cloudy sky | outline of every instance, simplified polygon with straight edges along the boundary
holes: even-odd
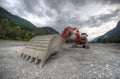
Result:
[[[50,26],[60,32],[64,29],[65,26],[71,25],[72,27],[76,27],[80,29],[80,32],[87,32],[90,40],[105,33],[109,30],[115,27],[117,23],[120,19],[120,0],[0,0],[0,6],[4,8],[10,12],[15,15],[17,15],[28,20],[38,27],[46,26]]]

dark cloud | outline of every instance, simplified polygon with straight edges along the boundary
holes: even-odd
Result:
[[[21,7],[24,7],[22,8],[31,13],[37,12],[36,11],[36,9],[35,9],[38,5],[39,7],[39,0],[28,0],[30,1],[26,0],[21,0]]]
[[[111,9],[111,13],[106,14],[104,13],[103,13],[99,15],[87,16],[85,16],[89,19],[84,21],[83,19],[79,18],[84,16],[80,13],[82,12],[81,9],[83,9],[84,11],[85,6],[89,6],[89,5],[94,3],[96,5],[92,8],[96,7],[97,4],[101,4],[101,6],[109,3],[110,8],[112,5],[112,4],[116,5],[120,4],[120,0],[28,0],[30,1],[26,0],[18,0],[18,1],[20,5],[19,6],[17,5],[12,6],[15,8],[18,13],[17,15],[19,16],[20,15],[25,17],[26,15],[27,17],[27,13],[33,15],[31,16],[36,16],[41,19],[42,18],[47,17],[51,19],[51,21],[46,23],[48,24],[49,27],[49,25],[57,29],[58,30],[62,29],[67,25],[71,25],[81,27],[87,26],[88,27],[97,27],[115,18],[115,17],[119,17],[120,19],[120,10],[118,7],[117,9],[113,11]],[[7,0],[0,0],[0,2],[2,5],[2,7],[5,3],[6,5]],[[85,13],[89,13],[91,10],[92,9],[88,7],[89,11],[88,9],[89,12],[83,12],[83,14]],[[5,6],[3,7],[8,8],[7,6],[5,7]],[[37,25],[39,24],[38,22]],[[12,11],[12,8],[11,9]],[[77,12],[79,13],[76,13]]]
[[[93,16],[89,17],[90,18],[86,21],[83,21],[78,19],[77,16],[72,18],[71,17],[67,18],[60,16],[59,17],[55,22],[55,25],[54,23],[55,27],[54,28],[58,29],[59,26],[59,29],[63,28],[67,25],[70,25],[80,27],[86,27],[84,26],[91,27],[99,27],[103,24],[106,24],[104,23],[114,20],[117,16],[120,20],[120,9],[119,8],[115,10],[110,13],[106,14],[102,14],[98,16],[97,14],[97,16]]]
[[[113,19],[115,17],[120,17],[120,9],[118,9],[114,11],[113,12],[108,14],[104,14],[100,16],[99,17],[98,19],[104,22],[106,22]]]
[[[109,30],[104,29],[103,25],[107,23],[112,21],[116,21],[120,20],[120,0],[0,0],[0,6],[1,6],[6,9],[10,12],[14,14],[24,18],[30,21],[34,24],[38,26],[50,26],[57,30],[57,31],[62,32],[60,31],[64,29],[64,27],[69,25],[71,26],[80,28],[84,30],[85,29],[86,31],[86,28],[92,28],[92,30],[91,31],[87,30],[92,35],[93,33],[93,37],[92,38],[96,36],[97,35],[98,37],[97,33],[104,33],[108,31]],[[100,30],[98,29],[96,29],[96,27],[100,28]],[[101,32],[96,32],[99,31]]]
[[[102,2],[106,4],[106,3],[115,4],[120,4],[120,0],[102,0]]]
[[[110,21],[114,19],[116,17],[118,17],[120,20],[120,9],[119,8],[117,9],[116,10],[111,12],[112,13],[106,14],[102,14],[98,16],[93,16],[89,18],[90,19],[82,23],[85,24],[89,25],[89,27],[94,27],[92,26],[97,27],[98,27],[103,24],[105,24],[105,23]]]
[[[72,9],[74,8],[71,8],[71,6],[75,8],[74,9],[78,9],[80,7],[86,5],[92,1],[92,2],[96,2],[93,0],[45,0],[43,1],[45,5],[49,7],[50,9],[54,9],[55,10],[59,13],[60,13],[63,11],[61,10],[67,7],[68,9]]]
[[[111,4],[120,4],[120,0],[111,0]]]

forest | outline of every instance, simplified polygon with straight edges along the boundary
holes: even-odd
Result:
[[[96,41],[99,43],[120,43],[120,36],[110,36],[112,37],[101,38]]]
[[[18,24],[14,23],[12,25],[12,22],[7,18],[3,18],[5,19],[1,19],[0,22],[0,39],[1,39],[5,40],[3,39],[10,40],[29,40],[33,37],[39,35],[48,34],[48,33],[41,29],[36,27],[31,27],[33,28],[29,27],[25,27],[24,25],[24,28],[22,24]]]

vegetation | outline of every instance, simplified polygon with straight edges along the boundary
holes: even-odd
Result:
[[[102,43],[120,43],[120,36],[110,36],[112,37],[101,38],[97,40],[97,42]]]
[[[56,31],[54,29],[50,28],[47,27],[47,29],[43,27],[44,28],[39,28],[34,25],[28,21],[24,19],[10,13],[1,7],[0,8],[0,39],[15,40],[29,40],[33,37],[39,35],[53,34],[53,32],[55,33]]]
[[[99,37],[96,38],[98,38],[97,41],[97,42],[104,43],[120,43],[120,20],[119,20],[115,28],[112,29],[103,35]]]
[[[26,28],[21,28],[24,26],[18,25],[12,26],[11,22],[6,18],[4,20],[3,18],[0,22],[0,39],[5,39],[18,40],[28,40],[32,38],[34,36],[46,34],[48,34],[48,33],[38,28],[37,27],[32,29]]]

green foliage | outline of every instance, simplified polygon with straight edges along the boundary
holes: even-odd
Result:
[[[12,25],[10,21],[9,22],[8,18],[4,18],[6,19],[1,19],[0,22],[0,39],[4,39],[19,40],[29,40],[33,37],[38,35],[42,35],[47,34],[44,30],[41,29],[36,27],[32,29],[29,29],[29,27],[25,27],[25,29],[23,25],[21,28],[21,24],[19,25],[18,23],[17,26],[10,26]]]
[[[10,23],[9,23],[8,19],[2,19],[1,22],[0,26],[1,32],[1,38],[3,38],[7,37],[8,39],[8,36],[7,36],[9,32],[10,27]]]
[[[97,40],[97,42],[102,43],[120,43],[120,36],[113,36],[104,38],[103,37]]]
[[[45,30],[41,28],[38,28],[34,25],[28,21],[15,15],[13,15],[4,9],[0,7],[0,39],[4,39],[19,40],[30,40],[31,38],[35,36],[48,34],[52,34],[50,30],[50,32],[48,32]]]

